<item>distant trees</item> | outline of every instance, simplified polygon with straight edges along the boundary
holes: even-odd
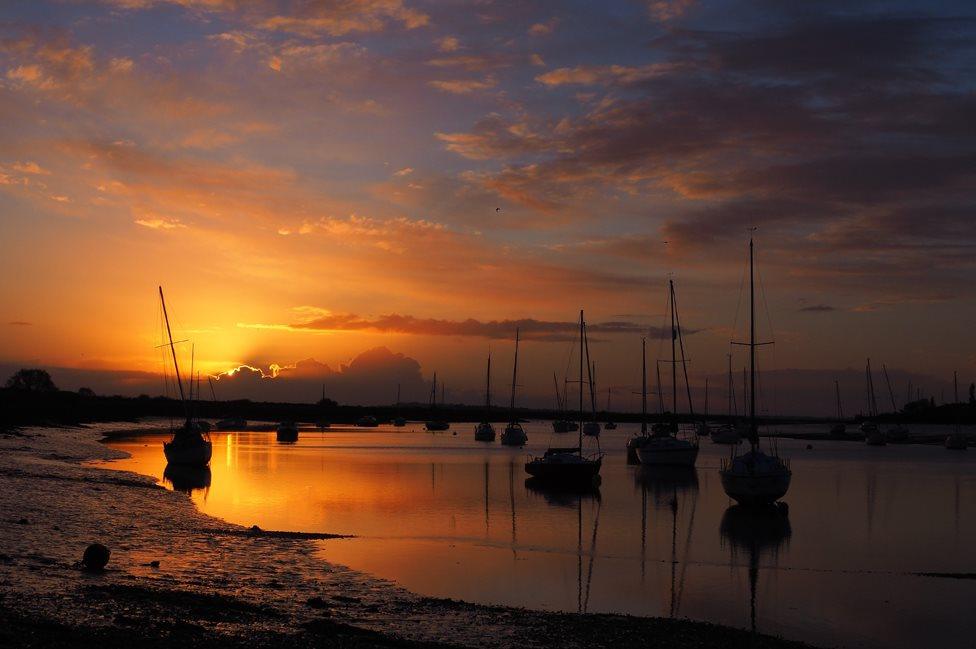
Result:
[[[969,387],[969,405],[976,405],[976,383],[971,383]]]
[[[8,379],[5,385],[9,389],[40,392],[53,392],[58,390],[47,371],[39,369],[29,369],[25,368],[19,370]]]
[[[95,397],[95,392],[91,388],[85,387],[80,387],[78,391],[79,396],[86,397]]]

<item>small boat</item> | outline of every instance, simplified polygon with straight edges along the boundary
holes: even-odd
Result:
[[[580,425],[566,417],[567,403],[567,397],[565,393],[561,397],[558,387],[557,378],[555,372],[553,374],[553,381],[555,392],[557,406],[557,410],[560,414],[559,418],[553,420],[552,424],[553,432],[558,433],[577,432]],[[564,392],[568,381],[564,376]]]
[[[694,466],[699,452],[699,444],[667,434],[665,435],[650,435],[646,441],[637,448],[637,455],[641,465],[680,466]]]
[[[601,427],[599,423],[595,421],[583,422],[582,433],[585,436],[598,437],[601,431]]]
[[[905,426],[897,424],[885,430],[886,440],[891,443],[906,443],[910,441],[909,429]],[[882,368],[892,407],[892,413],[898,415],[898,410],[895,399],[889,376],[887,371],[886,364],[882,363]]]
[[[316,426],[321,430],[329,429],[331,426],[331,422],[324,411],[316,420]],[[330,402],[326,399],[325,392],[325,385],[323,382],[322,389],[322,394],[318,404],[321,410],[326,411],[328,410]]]
[[[627,444],[627,464],[639,464],[639,459],[637,452],[639,448],[648,438],[647,413],[647,394],[646,371],[646,338],[641,337],[642,349],[642,397],[641,404],[642,408],[641,419],[641,432],[630,439]]]
[[[733,414],[738,415],[732,411],[735,399],[734,392],[734,381],[732,365],[732,353],[728,354],[728,378],[727,397],[728,403],[727,418],[727,422],[711,430],[709,436],[712,442],[718,444],[736,445],[742,443],[742,436],[739,430],[733,422]]]
[[[869,419],[862,422],[859,427],[860,432],[864,435],[864,440],[867,445],[876,446],[883,446],[887,444],[887,439],[885,434],[873,420]],[[870,358],[866,360],[866,389],[868,417],[871,418],[877,417],[878,411],[872,376]]]
[[[516,412],[516,397],[519,339],[519,329],[517,328],[516,333],[514,362],[510,404],[511,418],[510,422],[506,427],[501,437],[501,444],[509,446],[524,446],[527,442],[528,438],[517,417]]]
[[[536,457],[525,463],[525,470],[533,477],[548,482],[584,484],[592,484],[599,475],[602,462],[602,454],[594,458],[588,458],[583,455],[579,446],[569,448],[548,448],[541,457]]]
[[[610,413],[611,387],[608,387],[608,391],[607,406],[606,410],[607,414],[607,420],[604,426],[604,430],[614,430],[617,428],[617,424],[611,420],[609,415]]]
[[[429,420],[425,422],[425,429],[430,432],[447,430],[451,427],[449,422],[437,415],[436,410],[436,400],[437,376],[435,371],[433,377],[430,401],[430,410],[431,416]]]
[[[711,429],[709,436],[712,442],[717,444],[736,445],[742,443],[742,437],[735,425],[727,423]]]
[[[720,470],[722,486],[727,495],[741,505],[753,507],[772,505],[786,494],[791,484],[792,472],[788,462],[779,457],[774,447],[769,455],[760,450],[756,414],[756,373],[755,354],[758,344],[755,339],[754,270],[753,241],[750,236],[749,249],[750,298],[750,338],[747,344],[750,352],[749,413],[748,438],[751,450],[740,455],[733,446],[733,456],[729,459],[723,459]]]
[[[179,391],[186,418],[183,426],[174,430],[172,440],[163,444],[164,454],[170,465],[207,466],[212,456],[212,444],[207,436],[207,432],[197,425],[192,417],[192,413],[185,396],[169,322],[163,291],[160,285],[159,294],[161,303]]]
[[[406,424],[406,419],[398,414],[393,420],[394,427],[404,427]],[[397,396],[396,403],[397,411],[399,412],[401,403],[400,398],[400,384],[398,384],[397,389]]]
[[[886,434],[880,429],[876,423],[869,421],[865,421],[860,425],[859,429],[864,436],[864,440],[867,445],[876,446],[883,446],[887,444]]]
[[[222,431],[244,431],[247,427],[247,420],[241,417],[227,417],[229,418],[222,419],[216,422],[216,429]]]
[[[944,441],[945,448],[949,450],[966,450],[968,446],[968,440],[967,436],[959,432],[955,432],[947,436]]]
[[[844,422],[844,418],[841,401],[839,386],[839,381],[835,380],[836,406],[836,410],[837,422],[832,425],[830,429],[830,436],[836,438],[841,438],[846,437],[846,426]]]
[[[885,436],[888,442],[893,443],[907,443],[910,439],[909,431],[907,427],[900,425],[896,425],[889,428],[885,431]]]
[[[283,421],[277,426],[276,435],[277,442],[287,442],[289,443],[297,441],[299,432],[297,424],[292,421]]]
[[[364,415],[357,419],[355,423],[356,427],[376,427],[379,425],[377,420],[374,416],[370,415]]]
[[[525,471],[536,480],[551,484],[566,484],[590,486],[598,480],[602,462],[603,454],[599,452],[592,456],[584,456],[582,448],[585,425],[578,432],[578,443],[576,447],[551,447],[541,456],[533,458],[525,463]],[[580,349],[579,416],[583,419],[583,361],[584,347],[588,358],[588,347],[586,343],[585,324],[582,309],[580,315]],[[592,386],[592,376],[589,384]]]
[[[477,441],[494,442],[496,436],[496,432],[489,420],[491,405],[491,356],[489,352],[487,362],[486,379],[485,408],[484,419],[475,427],[474,434],[474,439]]]

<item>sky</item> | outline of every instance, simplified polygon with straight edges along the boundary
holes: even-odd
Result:
[[[725,405],[729,350],[737,377],[747,359],[730,341],[745,336],[748,240],[756,237],[758,336],[776,343],[760,350],[766,412],[830,414],[838,379],[849,413],[864,407],[864,359],[888,370],[900,402],[910,380],[938,401],[949,397],[954,370],[964,386],[976,378],[972,341],[976,176],[976,10],[967,2],[570,1],[274,0],[13,0],[0,6],[0,368],[46,366],[71,390],[87,383],[109,393],[159,393],[163,364],[158,285],[165,291],[182,362],[214,377],[219,395],[306,401],[322,391],[352,403],[390,403],[400,383],[403,400],[425,400],[435,370],[451,401],[477,403],[483,398],[486,357],[492,353],[495,399],[507,399],[516,326],[522,329],[519,385],[526,405],[552,404],[552,374],[570,374],[575,323],[585,308],[602,402],[609,388],[618,407],[636,407],[640,381],[640,338],[646,335],[649,363],[670,357],[667,282],[673,277],[696,398],[702,408],[706,376],[714,409]]]

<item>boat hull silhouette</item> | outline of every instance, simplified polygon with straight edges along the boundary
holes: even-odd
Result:
[[[689,467],[694,465],[698,456],[699,448],[696,444],[669,436],[662,436],[658,437],[650,436],[636,448],[637,457],[642,465],[677,466]]]
[[[602,458],[590,459],[580,456],[577,448],[569,449],[550,449],[543,457],[534,459],[525,463],[525,471],[531,476],[542,482],[569,484],[590,485],[598,478],[602,463]]]
[[[474,439],[477,441],[493,442],[496,437],[496,432],[493,426],[487,422],[482,422],[475,428]]]
[[[527,441],[527,436],[520,424],[516,423],[507,425],[501,437],[501,442],[503,445],[514,446],[524,446]]]
[[[299,434],[297,425],[289,422],[286,422],[279,425],[276,432],[276,438],[278,442],[284,442],[288,443],[297,442]]]
[[[176,437],[172,441],[164,443],[164,454],[167,460],[168,464],[186,466],[207,466],[212,458],[212,442],[200,438],[187,440]]]

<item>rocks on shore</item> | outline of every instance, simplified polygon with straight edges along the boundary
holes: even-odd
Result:
[[[88,546],[85,551],[81,562],[83,567],[90,571],[103,571],[108,562],[111,554],[109,548],[102,544],[98,543],[93,543]]]

